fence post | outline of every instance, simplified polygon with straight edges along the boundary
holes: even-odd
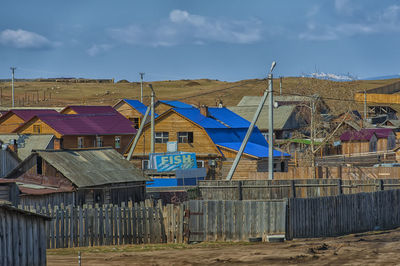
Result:
[[[339,195],[343,194],[342,185],[342,179],[338,179],[338,186],[337,184],[338,188],[338,195]]]
[[[238,193],[238,200],[242,200],[242,181],[238,181],[237,189]]]

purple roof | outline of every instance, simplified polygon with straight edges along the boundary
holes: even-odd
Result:
[[[62,114],[54,115],[37,115],[37,117],[62,135],[114,135],[135,134],[136,130],[133,123],[117,112],[116,113],[100,114],[82,114],[66,115]]]
[[[34,117],[34,116],[44,114],[57,114],[59,113],[55,110],[51,109],[11,109],[13,110],[8,111],[13,113],[25,121],[27,121]]]
[[[340,137],[341,142],[342,141],[346,141],[355,140],[360,141],[362,140],[369,141],[374,134],[376,135],[378,139],[381,138],[387,138],[393,131],[392,129],[386,128],[374,128],[372,129],[362,129],[359,131],[347,131],[343,133]]]
[[[60,112],[62,113],[65,109],[70,108],[79,114],[102,114],[113,113],[118,112],[111,106],[94,106],[76,105],[70,105],[65,108]]]

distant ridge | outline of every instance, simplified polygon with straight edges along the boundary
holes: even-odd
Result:
[[[380,76],[377,77],[363,78],[363,80],[379,80],[394,79],[400,79],[400,75],[398,74],[394,75]]]

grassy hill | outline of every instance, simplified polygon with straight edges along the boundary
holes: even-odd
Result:
[[[101,83],[26,82],[15,82],[15,92],[16,106],[56,106],[60,107],[73,104],[113,105],[121,98],[140,99],[140,83],[118,82],[113,84]],[[204,104],[215,107],[217,100],[221,99],[225,105],[236,105],[244,95],[262,95],[268,84],[266,80],[245,80],[234,82],[227,82],[205,79],[187,80],[159,81],[151,82],[155,90],[157,99],[170,100],[180,100],[192,104]],[[283,79],[282,91],[284,95],[307,95],[320,94],[335,114],[353,108],[358,108],[361,106],[353,102],[355,92],[387,85],[399,81],[400,79],[384,80],[372,80],[345,82],[339,82],[309,78],[288,77]],[[11,83],[0,83],[0,88],[2,95],[1,107],[11,106]],[[144,95],[145,103],[149,102],[150,90],[146,82],[144,86]],[[274,79],[274,94],[279,95],[279,79]],[[36,100],[39,94],[39,101]]]

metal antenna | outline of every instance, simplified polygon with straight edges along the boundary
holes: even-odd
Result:
[[[14,90],[14,72],[16,68],[17,67],[10,67],[10,68],[12,72],[12,107],[15,107]]]
[[[145,73],[141,72],[139,74],[141,78],[141,103],[143,103],[143,77]]]

